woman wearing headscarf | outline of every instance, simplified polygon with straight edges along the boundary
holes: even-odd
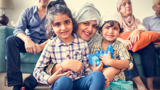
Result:
[[[124,33],[128,32],[132,32],[128,38],[127,40],[122,40],[124,39],[119,38],[120,41],[125,44],[128,49],[131,50],[133,44],[139,39],[140,33],[145,31],[146,29],[141,23],[138,19],[136,19],[132,13],[132,4],[130,0],[118,0],[117,5],[117,11],[121,14],[122,20],[123,21],[122,24],[124,31]],[[146,78],[147,86],[149,90],[153,90],[153,78],[156,74],[155,75],[156,71],[155,65],[156,57],[155,48],[153,44],[152,43],[142,49],[137,51],[137,53],[139,53],[141,57],[142,66],[143,66],[144,75]],[[133,70],[129,71],[128,70],[128,75],[129,79],[132,79],[136,84],[138,88],[138,90],[146,90],[146,88],[142,81],[141,80],[136,66],[135,64]],[[132,53],[134,52],[129,51]]]
[[[98,41],[98,40],[102,39],[102,36],[100,34],[96,33],[99,25],[100,23],[100,12],[95,8],[93,4],[89,3],[86,3],[75,11],[73,12],[73,16],[76,20],[78,24],[78,26],[77,35],[82,39],[88,42],[89,49],[91,49],[92,46],[94,42]]]
[[[93,44],[93,43],[102,38],[97,32],[96,34],[98,26],[100,22],[100,15],[99,11],[95,8],[93,4],[89,3],[86,3],[75,11],[73,12],[73,16],[76,20],[78,23],[77,36],[84,40],[88,42],[89,49],[91,49],[91,47]],[[69,59],[71,60],[66,60],[59,64],[59,63],[55,64],[51,64],[48,68],[47,71],[47,73],[52,74],[58,70],[60,67],[64,71],[70,70],[76,72],[74,73],[79,73],[83,72],[84,68],[85,65],[81,62],[75,59]],[[102,80],[101,83],[104,81],[101,79],[104,78],[104,74],[103,77],[100,73],[102,72],[98,72],[99,74],[94,73],[93,75],[91,72],[91,74],[84,76],[87,77],[86,81],[83,81],[83,83],[79,83],[79,86],[83,86],[84,85],[86,86],[83,87],[86,87],[90,85],[91,85],[91,83],[89,84],[88,83],[91,82],[93,83],[94,81],[101,80]],[[96,68],[96,71],[101,71],[103,67],[103,64],[94,67],[94,71]],[[94,90],[99,90],[102,88],[95,87],[93,85],[95,84],[92,84],[92,86],[91,88],[91,86],[88,88],[89,90],[94,87],[94,88]],[[106,82],[105,87],[108,87],[109,85],[109,80],[107,80],[106,79],[105,84]],[[75,85],[73,83],[73,89]],[[86,85],[84,84],[88,84],[88,85]],[[80,90],[82,89],[83,90],[82,87]],[[76,80],[75,82],[77,82]],[[99,89],[96,89],[97,88]]]

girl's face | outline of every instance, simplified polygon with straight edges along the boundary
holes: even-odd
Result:
[[[48,4],[50,0],[38,0],[38,5],[39,5],[43,7],[47,7]]]
[[[53,31],[64,43],[72,40],[73,36],[72,37],[73,26],[71,18],[70,18],[65,14],[56,14],[54,17],[53,27],[52,25],[53,29]]]
[[[120,11],[124,16],[128,16],[128,15],[132,14],[132,5],[130,0],[123,0],[122,5],[121,3]]]
[[[91,21],[82,22],[78,24],[78,28],[77,32],[79,37],[84,40],[87,41],[91,39],[95,34],[97,30],[98,27],[97,24],[96,20],[89,20]]]
[[[119,36],[120,32],[120,28],[118,24],[118,22],[114,22],[114,26],[112,27],[111,28],[110,23],[107,23],[103,26],[101,31],[100,32],[103,37],[103,41],[104,39],[105,41],[113,43]]]

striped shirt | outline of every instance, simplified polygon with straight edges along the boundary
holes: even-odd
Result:
[[[117,60],[127,60],[128,59],[129,61],[130,57],[130,56],[127,49],[126,49],[125,45],[121,43],[121,42],[116,40],[112,45],[113,49],[113,58]],[[101,44],[102,40],[98,40],[100,41],[94,43],[92,49],[91,48],[91,53],[93,53],[93,54],[97,51],[103,50],[102,49]],[[125,80],[125,75],[123,71],[121,71],[121,72],[115,75],[113,79],[113,81],[119,81],[117,80],[121,79]]]
[[[48,65],[51,62],[55,63],[54,64],[63,62],[64,60],[68,60],[75,59],[81,61],[84,65],[84,70],[79,74],[72,71],[71,70],[71,74],[69,76],[73,81],[85,76],[92,72],[92,71],[89,66],[89,62],[87,56],[89,54],[88,43],[78,37],[74,34],[74,38],[73,40],[70,44],[66,44],[61,41],[58,37],[53,38],[55,39],[50,40],[48,44],[45,47],[37,63],[33,73],[34,77],[36,78],[38,82],[46,84],[48,84],[48,80],[51,76],[48,74],[44,72],[44,70]],[[70,71],[69,69],[68,71]]]

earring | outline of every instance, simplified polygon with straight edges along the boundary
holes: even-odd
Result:
[[[48,27],[50,27],[50,24],[48,24]]]

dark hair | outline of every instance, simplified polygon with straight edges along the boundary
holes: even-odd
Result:
[[[108,27],[113,27],[115,23],[116,22],[118,21],[111,20],[109,21],[104,22],[104,23],[99,29],[99,34],[100,32],[101,31],[103,26],[107,23],[110,23],[110,26]],[[119,22],[118,25],[120,29],[120,33],[124,32],[123,31],[123,28],[121,28]]]
[[[51,9],[49,8],[52,8],[52,6],[56,6],[54,5],[59,4],[66,5],[67,7],[67,5],[64,0],[54,0],[56,1],[52,1],[48,4],[47,9],[47,11]]]
[[[58,14],[57,13],[65,14],[70,18],[71,18],[73,26],[72,36],[74,32],[75,34],[77,30],[77,23],[73,17],[71,12],[69,8],[67,7],[66,3],[62,0],[58,0],[56,1],[52,1],[48,4],[51,5],[47,7],[47,11],[46,22],[45,21],[46,25],[45,24],[46,32],[47,39],[48,37],[49,39],[53,36],[54,38],[56,35],[52,30],[52,28],[53,30],[52,25],[54,21],[54,16]]]

